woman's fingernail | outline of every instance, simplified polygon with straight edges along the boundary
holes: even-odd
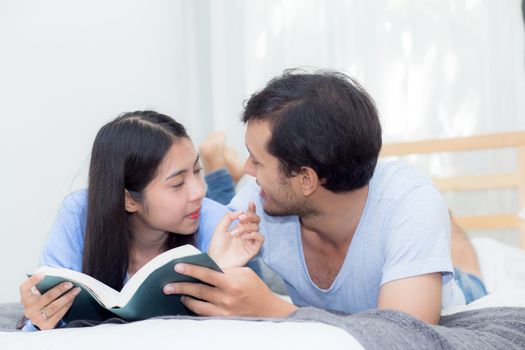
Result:
[[[185,269],[184,265],[180,264],[176,264],[174,268],[175,271],[179,273],[183,273],[185,270]]]
[[[73,289],[72,294],[76,296],[77,295],[80,293],[81,289],[78,287],[77,287]]]
[[[245,214],[243,214],[239,216],[239,220],[243,220],[247,219],[247,215]]]
[[[166,285],[168,286],[165,286],[163,290],[165,294],[171,294],[175,292],[175,290],[172,286]]]
[[[235,237],[239,232],[239,229],[235,229],[230,232],[231,236]]]
[[[64,289],[67,290],[73,287],[73,284],[70,282],[66,282],[63,286]]]
[[[185,303],[187,299],[186,296],[181,296],[180,301],[184,304]]]

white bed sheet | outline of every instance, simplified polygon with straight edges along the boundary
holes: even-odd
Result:
[[[441,311],[441,315],[444,316],[454,314],[459,312],[479,309],[491,307],[525,307],[525,288],[513,288],[513,289],[491,293],[486,296],[476,300],[468,305],[454,306]]]
[[[490,238],[476,238],[472,242],[477,254],[484,283],[489,293],[493,293],[506,292],[518,289],[525,289],[525,250],[505,244]]]
[[[73,349],[77,350],[86,349],[189,349],[235,350],[258,349],[264,350],[279,349],[348,349],[363,350],[362,346],[347,332],[337,327],[315,322],[281,322],[226,320],[198,320],[178,319],[164,320],[158,319],[137,322],[121,325],[107,324],[94,327],[64,329],[27,333],[18,332],[14,333],[0,332],[0,349],[5,350],[32,349]]]
[[[15,332],[0,332],[0,349],[79,349],[150,349],[167,347],[177,349],[211,349],[218,350],[291,348],[310,349],[319,349],[325,347],[332,349],[363,349],[357,340],[345,331],[337,327],[315,322],[276,322],[264,321],[171,319],[173,320],[149,320],[122,325],[102,325],[94,327],[71,329],[60,329],[42,332],[25,333]],[[478,256],[484,280],[490,294],[466,306],[458,306],[443,310],[442,315],[448,315],[463,311],[489,307],[512,306],[525,307],[525,251],[501,243],[492,239],[482,238],[473,240]]]
[[[456,306],[442,310],[442,316],[453,314],[458,312],[479,309],[489,307],[525,307],[525,251],[521,249],[505,244],[490,238],[475,238],[472,242],[477,254],[484,283],[489,293],[488,295],[475,301],[468,305],[462,306]]]

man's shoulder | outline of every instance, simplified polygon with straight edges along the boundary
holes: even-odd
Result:
[[[242,187],[238,191],[238,192],[231,201],[228,207],[233,210],[243,210],[248,204],[251,201],[255,202],[255,204],[262,202],[260,195],[260,188],[255,181],[251,181],[247,183]]]
[[[380,161],[377,165],[370,183],[370,189],[376,196],[384,198],[394,199],[402,197],[412,190],[423,185],[433,186],[431,179],[416,168],[402,161]]]
[[[374,177],[378,177],[382,180],[395,180],[401,183],[424,182],[431,182],[430,178],[415,167],[403,161],[395,160],[397,161],[379,161],[374,172]]]

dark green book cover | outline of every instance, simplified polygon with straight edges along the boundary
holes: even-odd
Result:
[[[81,291],[77,296],[73,304],[64,317],[64,321],[69,322],[75,320],[87,320],[102,321],[115,316],[129,321],[141,320],[153,317],[167,315],[192,315],[191,311],[184,307],[180,300],[181,295],[164,295],[163,288],[166,284],[174,282],[200,282],[195,279],[187,276],[181,275],[174,271],[174,265],[181,262],[208,267],[216,271],[222,272],[215,262],[205,253],[187,256],[174,259],[158,268],[148,275],[140,285],[126,305],[107,309],[99,302],[95,293],[88,286],[71,281],[76,286],[80,287]],[[62,282],[71,280],[62,277],[52,276],[46,276],[36,287],[42,294]]]

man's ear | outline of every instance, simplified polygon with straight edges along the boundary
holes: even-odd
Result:
[[[297,176],[299,177],[301,189],[304,196],[308,197],[315,193],[321,184],[320,180],[316,172],[312,168],[308,167],[302,167]]]
[[[126,190],[125,191],[125,208],[126,212],[130,213],[134,213],[137,212],[138,208],[138,204],[137,203],[130,193]]]

